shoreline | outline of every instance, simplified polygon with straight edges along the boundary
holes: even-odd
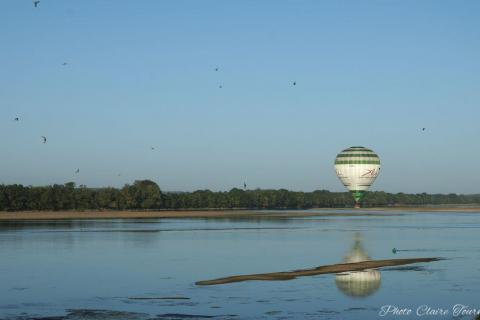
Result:
[[[84,211],[29,211],[7,212],[0,212],[0,221],[17,220],[60,220],[83,219],[125,219],[148,218],[253,218],[257,217],[278,218],[310,217],[319,216],[345,216],[368,215],[381,215],[382,213],[423,212],[457,212],[480,213],[480,207],[456,206],[428,206],[424,207],[393,207],[363,208],[359,209],[349,208],[323,208],[304,210],[287,209],[283,210],[249,210],[245,209],[231,210],[181,210],[175,211],[171,210],[159,211],[96,211],[92,210]]]

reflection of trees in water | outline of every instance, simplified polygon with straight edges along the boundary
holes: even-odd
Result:
[[[149,228],[144,228],[138,223],[146,223],[151,224],[160,222],[159,220],[143,219],[130,220],[128,219],[74,219],[70,220],[32,220],[0,221],[0,232],[22,233],[20,232],[34,233],[36,243],[56,244],[57,249],[72,249],[76,243],[86,239],[91,240],[99,237],[129,242],[140,247],[150,246],[154,246],[158,240],[154,235],[158,235],[161,230]],[[15,241],[10,242],[9,245],[19,248],[31,245],[32,241],[32,237],[18,236]]]
[[[94,228],[105,227],[112,227],[119,224],[120,219],[114,220],[85,219],[84,219],[67,219],[63,220],[10,220],[0,221],[0,231],[10,231],[33,230],[52,231],[71,230],[96,227]]]
[[[346,295],[354,297],[365,297],[370,295],[377,291],[381,284],[381,275],[379,271],[370,269],[369,270],[352,272],[346,272],[337,274],[335,280],[336,285],[339,290]],[[354,245],[351,251],[347,254],[343,260],[344,263],[353,263],[371,260],[362,245],[362,240],[360,234],[356,233],[354,237]]]

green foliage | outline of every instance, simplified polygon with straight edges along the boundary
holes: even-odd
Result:
[[[76,186],[72,181],[62,185],[56,185],[38,187],[18,185],[0,185],[0,211],[43,210],[146,210],[171,209],[241,209],[295,209],[353,207],[355,201],[349,192],[330,192],[326,190],[318,190],[311,192],[296,192],[283,189],[275,190],[264,189],[248,190],[234,188],[227,192],[213,192],[209,190],[199,190],[192,192],[164,193],[155,182],[148,180],[137,180],[131,185],[127,184],[120,189],[110,187],[102,188],[88,188],[84,185]],[[399,193],[395,194],[377,191],[378,192],[367,192],[363,200],[362,206],[369,207],[433,205],[464,204],[480,204],[480,195],[436,194],[411,194]]]
[[[129,209],[155,209],[162,208],[164,201],[164,197],[159,187],[155,182],[148,180],[136,180],[133,185],[126,185],[122,188],[121,193],[124,199],[124,208]]]

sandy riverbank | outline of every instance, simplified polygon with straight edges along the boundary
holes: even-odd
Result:
[[[141,218],[250,218],[259,217],[282,218],[314,216],[352,216],[360,214],[367,215],[378,215],[388,212],[394,213],[411,212],[476,212],[480,213],[480,207],[454,206],[433,206],[429,207],[399,207],[379,208],[357,209],[316,209],[304,211],[286,210],[259,211],[257,210],[195,210],[165,211],[32,211],[10,212],[0,212],[0,220],[37,220],[76,219],[88,219]]]
[[[242,275],[232,276],[210,280],[198,281],[195,285],[214,285],[255,280],[273,281],[274,280],[289,280],[294,279],[297,277],[312,276],[316,275],[356,271],[360,271],[368,269],[374,269],[383,267],[404,265],[423,262],[431,262],[440,260],[443,258],[433,257],[431,258],[419,258],[399,259],[377,260],[373,260],[351,263],[345,263],[321,266],[311,269],[305,269],[283,272],[278,272],[258,274]]]
[[[140,218],[217,218],[226,217],[249,216],[254,216],[256,213],[252,211],[237,211],[231,210],[233,211],[38,211],[16,212],[0,212],[0,220],[24,220],[37,219],[44,220],[67,219],[91,219]]]

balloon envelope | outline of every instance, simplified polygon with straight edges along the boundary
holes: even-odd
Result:
[[[354,196],[356,207],[359,207],[359,204],[366,190],[372,185],[379,173],[380,169],[380,158],[370,149],[358,146],[345,149],[338,154],[335,160],[335,169],[338,177],[344,185]]]

